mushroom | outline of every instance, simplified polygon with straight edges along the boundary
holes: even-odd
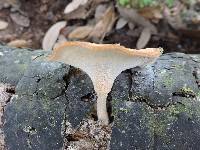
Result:
[[[114,81],[119,74],[124,70],[138,66],[142,67],[143,66],[153,63],[162,53],[162,48],[149,48],[138,50],[126,48],[117,44],[98,44],[86,42],[81,42],[75,41],[77,42],[66,42],[61,44],[55,49],[54,49],[52,54],[48,58],[48,60],[53,61],[57,61],[65,63],[81,69],[87,73],[91,79],[93,83],[94,89],[97,94],[97,112],[98,120],[102,121],[103,124],[108,124],[109,120],[106,105],[107,95],[111,90]]]

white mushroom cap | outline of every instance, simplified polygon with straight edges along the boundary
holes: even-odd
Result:
[[[152,63],[161,55],[163,50],[160,48],[149,48],[138,50],[126,48],[117,44],[97,44],[86,42],[81,42],[75,41],[77,42],[66,42],[57,47],[49,57],[48,60],[62,62],[81,69],[87,73],[90,77],[92,81],[94,86],[94,90],[96,91],[98,97],[97,102],[97,115],[99,120],[103,121],[104,125],[109,123],[107,111],[106,106],[106,101],[107,95],[110,91],[112,87],[114,81],[117,76],[124,70],[138,66],[144,66]]]

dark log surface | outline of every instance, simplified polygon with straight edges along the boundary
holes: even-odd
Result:
[[[198,149],[200,138],[200,55],[195,55],[191,56],[180,53],[169,53],[162,56],[151,66],[144,68],[134,68],[125,71],[118,76],[109,95],[109,106],[112,106],[111,118],[114,118],[111,137],[110,149],[170,149]],[[83,72],[61,63],[49,62],[42,60],[49,52],[40,50],[34,51],[30,50],[9,48],[2,46],[0,48],[0,83],[8,85],[16,86],[15,92],[5,107],[3,117],[4,125],[2,129],[5,137],[5,144],[7,148],[12,150],[19,149],[43,149],[58,149],[62,147],[65,137],[64,133],[68,130],[68,121],[74,129],[81,121],[84,118],[90,113],[95,101],[91,96],[94,92],[90,78]],[[37,56],[43,56],[38,58],[34,60]]]
[[[172,53],[170,54],[166,54],[162,56],[151,66],[143,69],[137,68],[131,69],[130,74],[121,74],[124,78],[124,85],[121,86],[121,89],[116,86],[116,95],[112,96],[112,103],[114,118],[114,125],[112,128],[111,145],[111,149],[170,149],[182,149],[198,149],[200,137],[200,69],[200,62],[196,55],[193,59],[188,55],[177,53]],[[127,83],[129,83],[129,88],[124,88]],[[120,95],[127,92],[126,96]],[[127,80],[125,83],[125,76]]]

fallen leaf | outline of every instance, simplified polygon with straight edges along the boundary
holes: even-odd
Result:
[[[69,34],[68,37],[70,39],[84,39],[85,38],[92,32],[93,28],[92,26],[80,26],[82,27],[78,27]]]
[[[8,24],[8,23],[2,20],[0,20],[0,30],[3,30],[7,28]]]
[[[0,9],[5,8],[11,8],[16,10],[20,10],[21,2],[18,0],[1,0],[0,3]]]
[[[30,47],[30,42],[22,39],[18,40],[15,40],[8,43],[7,45],[11,47],[22,48],[26,48]]]
[[[46,33],[43,40],[42,44],[42,48],[45,50],[52,50],[53,47],[56,42],[57,39],[59,35],[61,29],[65,27],[67,22],[65,21],[62,21],[58,22],[49,28],[49,29]]]
[[[124,27],[128,22],[128,21],[121,17],[122,18],[119,18],[116,24],[116,29],[120,29]]]
[[[173,7],[175,8],[169,9],[168,7],[164,7],[163,14],[168,23],[172,26],[171,27],[177,30],[181,28],[184,29],[182,28],[186,28],[186,23],[185,25],[182,19],[182,16],[180,14],[183,8],[182,4],[179,2],[177,2],[176,6]]]
[[[116,19],[117,19],[114,9],[111,5],[108,9],[107,7],[107,9],[103,16],[101,20],[98,21],[93,30],[90,34],[89,37],[89,39],[92,39],[94,41],[102,41],[106,34],[107,32],[108,34],[109,30],[110,32],[114,24]]]
[[[17,34],[15,33],[12,34],[12,33],[8,34],[4,34],[0,35],[0,41],[12,41],[16,39],[17,38]]]
[[[24,16],[19,13],[15,12],[17,13],[11,13],[10,16],[13,21],[17,24],[24,27],[29,27],[30,23],[30,21],[28,17]]]
[[[159,20],[163,18],[162,11],[161,7],[157,7],[159,6],[155,7],[145,7],[141,9],[138,10],[138,13],[142,16],[147,19],[154,20]]]
[[[141,33],[136,45],[137,49],[141,49],[145,47],[148,43],[151,37],[151,32],[149,28],[144,28],[142,32]]]
[[[65,13],[65,18],[66,20],[75,19],[85,19],[90,15],[91,11],[92,10],[87,10],[84,6],[80,6],[79,8],[70,13],[66,14]]]
[[[136,38],[138,38],[139,37],[141,33],[141,29],[139,28],[137,28],[133,30],[129,29],[126,34],[129,36]]]
[[[129,22],[128,25],[129,29],[133,30],[135,28],[135,24],[131,22]]]
[[[60,34],[57,41],[54,45],[53,49],[55,49],[61,45],[63,43],[67,41],[66,37],[64,35]]]
[[[87,0],[73,0],[72,2],[67,5],[64,11],[65,14],[67,14],[75,10],[80,6],[85,4],[89,1]]]
[[[67,20],[72,19],[85,19],[92,15],[94,15],[94,11],[97,9],[95,8],[101,4],[99,3],[110,1],[108,0],[88,0],[88,2],[83,5],[79,5],[79,7],[71,12],[66,14],[65,14],[64,18]]]
[[[69,34],[75,29],[76,29],[76,26],[67,26],[63,28],[60,32],[60,34],[66,37],[68,37]]]
[[[64,42],[68,41],[67,40],[65,36],[61,34],[60,34],[58,38],[57,43]]]
[[[130,22],[133,22],[135,24],[140,25],[145,28],[149,28],[153,34],[156,34],[157,33],[157,29],[150,21],[146,19],[142,16],[139,14],[138,14],[136,10],[132,8],[130,8],[132,9],[128,8],[117,6],[117,8],[121,16]]]
[[[96,20],[100,20],[107,8],[106,5],[102,4],[101,4],[97,6],[95,12],[95,18]]]

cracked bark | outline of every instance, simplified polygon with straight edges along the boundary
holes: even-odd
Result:
[[[162,128],[162,115],[168,117],[164,115],[171,115],[165,113],[171,113],[168,111],[173,111],[173,109],[180,109],[181,107],[185,108],[182,110],[187,116],[187,110],[190,105],[185,104],[186,101],[192,105],[199,102],[198,101],[199,96],[198,93],[200,90],[198,82],[199,77],[198,73],[200,68],[200,62],[195,61],[191,59],[188,55],[177,53],[178,54],[173,53],[173,54],[164,55],[149,69],[144,70],[136,68],[132,70],[132,81],[130,78],[128,82],[132,84],[128,91],[129,95],[127,100],[121,101],[118,102],[114,101],[114,105],[115,109],[129,109],[127,102],[130,101],[134,104],[143,104],[149,108],[153,113],[153,119],[161,119],[155,122],[161,124],[161,127],[153,126],[153,135],[151,138],[151,149],[163,148],[160,139],[161,138],[158,134]],[[113,140],[111,140],[111,147],[116,148],[116,145],[120,146],[116,141],[122,141],[122,145],[130,145],[134,146],[133,141],[126,138],[130,137],[139,138],[139,134],[137,137],[134,137],[135,133],[128,133],[129,129],[137,124],[128,120],[132,118],[135,122],[136,116],[132,116],[127,111],[127,118],[123,112],[118,112],[121,116],[123,121],[121,123],[122,124],[127,121],[128,125],[123,126],[125,132],[119,133],[124,130],[117,129],[118,127],[114,125],[114,129],[116,133],[112,135]],[[114,122],[120,123],[120,119],[115,119]],[[177,124],[177,129],[181,128],[181,124]],[[194,113],[198,113],[195,107]],[[174,134],[180,134],[177,130]],[[142,128],[139,132],[143,133]],[[132,105],[136,108],[137,108],[137,105]],[[134,110],[128,110],[134,113]],[[121,139],[116,136],[122,136]],[[173,144],[178,145],[178,142]],[[196,143],[192,146],[195,147]],[[126,142],[130,140],[130,143]],[[179,140],[184,139],[183,137]],[[129,148],[134,148],[130,146]],[[199,106],[197,103],[197,107]],[[177,119],[179,118],[177,115]],[[166,134],[168,134],[166,130]],[[176,135],[170,135],[175,136]]]

